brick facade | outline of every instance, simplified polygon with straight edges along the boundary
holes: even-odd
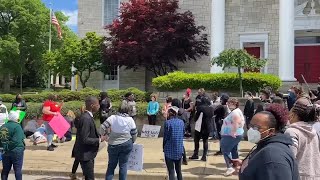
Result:
[[[263,33],[268,35],[268,47],[267,45],[268,54],[267,73],[276,74],[277,76],[279,69],[279,0],[225,0],[226,4],[225,5],[225,49],[232,48],[241,48],[240,41],[240,34]],[[83,37],[87,31],[94,31],[102,35],[106,33],[103,27],[103,0],[79,0],[79,36]],[[211,8],[212,0],[180,0],[180,5],[181,11],[190,10],[194,14],[197,25],[202,25],[206,27],[206,32],[209,36],[208,39],[210,43],[211,21]],[[150,81],[152,74],[148,73],[142,68],[134,72],[131,70],[126,70],[121,67],[119,74],[119,88],[136,87],[143,90],[151,86]],[[179,69],[189,72],[210,72],[210,57],[208,56],[197,59],[197,62],[193,61],[183,64],[179,64]],[[102,73],[96,72],[92,76],[88,85],[94,87],[104,89],[114,85],[101,85],[102,82],[108,84],[108,81],[105,81]],[[305,2],[307,0],[293,0],[297,6]],[[227,71],[234,71],[234,69],[226,70]]]

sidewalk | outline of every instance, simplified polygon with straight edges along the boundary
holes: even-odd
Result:
[[[60,146],[53,152],[46,151],[46,145],[42,144],[34,147],[31,143],[27,142],[27,145],[25,153],[23,170],[24,174],[41,175],[47,175],[64,176],[68,175],[71,171],[73,160],[71,157],[71,152],[73,147],[74,141],[61,144],[57,144]],[[136,143],[144,145],[144,171],[138,172],[128,171],[128,180],[162,180],[166,179],[167,172],[164,161],[162,149],[162,138],[154,139],[138,138]],[[206,179],[212,179],[217,180],[224,179],[238,179],[237,176],[228,177],[226,178],[221,174],[225,172],[226,168],[222,155],[217,157],[212,155],[218,150],[218,143],[214,143],[213,141],[209,141],[209,153],[207,162],[197,161],[189,161],[189,165],[182,165],[183,176],[185,180]],[[105,146],[98,154],[97,158],[95,160],[95,170],[96,178],[104,178],[107,167],[107,151]],[[241,142],[239,155],[244,158],[253,146],[253,144],[246,142]],[[194,146],[193,139],[187,139],[185,142],[185,146],[188,157],[192,155]],[[200,147],[200,158],[202,151],[202,141]],[[79,165],[78,172],[82,172]]]

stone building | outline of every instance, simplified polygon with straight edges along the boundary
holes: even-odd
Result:
[[[213,73],[222,72],[221,68],[216,66],[210,67],[210,58],[217,56],[225,49],[232,48],[241,48],[246,49],[249,53],[258,57],[268,59],[267,66],[261,70],[261,73],[269,73],[277,75],[285,82],[290,82],[301,81],[301,74],[303,74],[308,82],[313,83],[317,82],[320,75],[320,0],[180,0],[180,6],[181,10],[189,10],[193,12],[198,25],[202,25],[206,27],[206,33],[209,34],[211,47],[210,57],[203,57],[196,62],[190,61],[189,63],[179,65],[179,68],[187,72],[211,72]],[[120,4],[119,0],[79,0],[79,19],[78,17],[79,36],[83,37],[86,32],[93,31],[97,32],[102,35],[106,33],[103,27],[117,17]],[[113,71],[109,74],[104,74],[100,72],[95,72],[89,81],[88,86],[100,89],[137,87],[143,90],[150,87],[151,74],[142,69],[134,72],[130,70],[126,70],[115,67]]]

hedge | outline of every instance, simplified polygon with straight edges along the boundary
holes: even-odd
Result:
[[[65,102],[61,111],[61,114],[64,115],[69,111],[67,110],[72,110],[77,115],[81,114],[80,113],[80,106],[81,108],[84,104],[84,102],[80,101],[68,101],[70,102]],[[30,102],[26,104],[28,107],[26,113],[27,113],[27,117],[25,118],[29,119],[35,116],[42,116],[41,108],[42,104],[43,103],[38,103]],[[137,105],[137,110],[138,116],[146,116],[147,103],[145,102],[138,102]],[[119,108],[120,102],[112,102],[112,107],[113,105],[112,112],[113,113],[117,112],[118,108]],[[2,103],[9,109],[11,108],[11,103]]]
[[[100,92],[100,90],[93,89],[89,88],[85,88],[85,89],[78,91],[63,90],[59,92],[45,91],[42,92],[38,94],[29,94],[23,95],[23,98],[28,102],[36,102],[41,103],[45,101],[48,98],[49,94],[57,94],[59,100],[63,100],[64,102],[75,101],[84,101],[86,97],[90,96],[94,96],[98,97]],[[136,88],[128,88],[130,89],[122,90],[117,90],[113,89],[107,91],[112,102],[120,101],[122,100],[124,95],[128,92],[132,92],[135,96],[135,100],[138,102],[143,102],[149,97],[147,97],[147,93]],[[1,97],[3,102],[13,102],[15,99],[15,95],[9,94],[1,94],[0,97]]]
[[[204,88],[210,90],[239,90],[240,85],[238,75],[237,73],[222,73],[218,74],[200,73],[186,73],[179,71],[177,71],[164,76],[160,76],[153,79],[152,83],[155,88],[162,91],[173,91],[182,90],[188,88],[195,89]],[[252,73],[243,73],[243,85],[244,91],[251,91],[256,92],[265,87],[268,86],[272,87],[274,90],[278,90],[281,86],[282,82],[277,76],[268,74]]]

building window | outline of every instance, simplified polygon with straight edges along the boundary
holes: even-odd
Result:
[[[112,66],[110,71],[109,73],[105,73],[104,76],[104,80],[118,80],[118,66]]]
[[[319,44],[320,42],[320,36],[312,36],[314,37],[310,36],[312,37],[296,37],[295,40],[295,44]]]
[[[104,0],[104,25],[108,25],[112,23],[114,19],[116,19],[118,17],[119,9],[119,0]]]

